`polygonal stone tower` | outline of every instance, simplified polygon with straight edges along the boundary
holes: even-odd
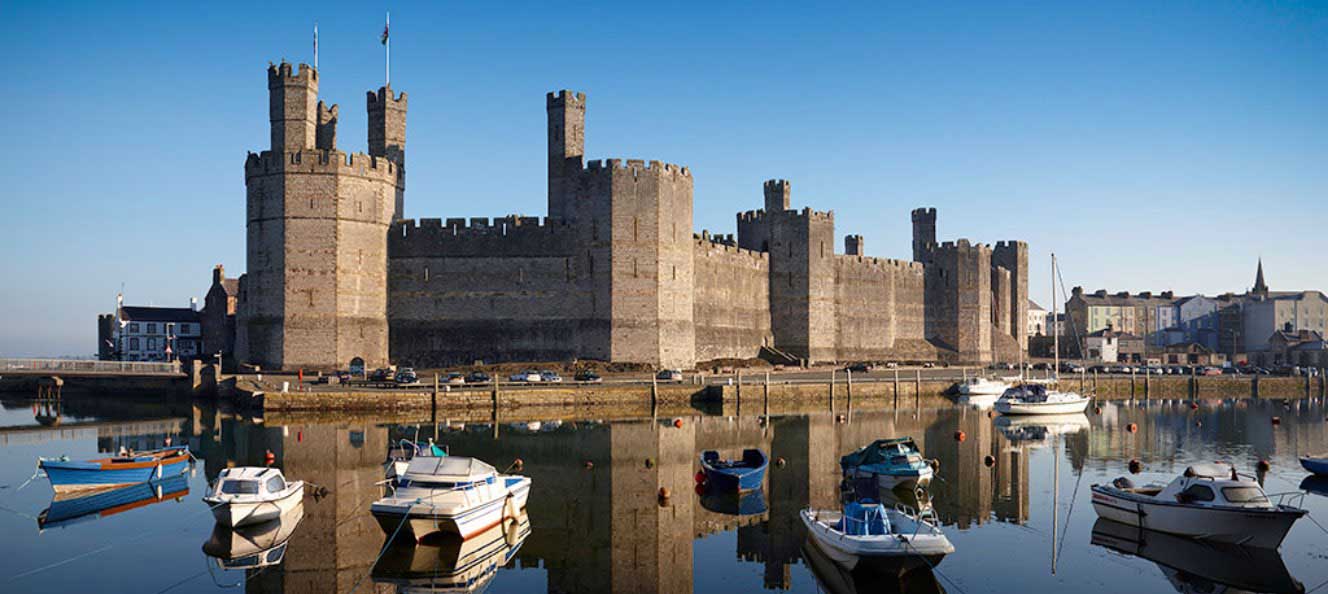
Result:
[[[396,99],[388,88],[369,96],[371,154],[347,154],[335,149],[337,106],[327,107],[318,102],[318,72],[302,63],[296,71],[288,62],[268,68],[272,149],[249,154],[244,167],[247,192],[247,271],[238,312],[237,360],[270,369],[343,369],[357,363],[371,368],[389,363],[386,307],[388,226],[400,214],[404,176],[401,165],[404,154],[405,94]]]

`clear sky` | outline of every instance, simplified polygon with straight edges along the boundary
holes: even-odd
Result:
[[[869,256],[909,258],[911,208],[936,206],[941,239],[1024,239],[1031,243],[1034,299],[1048,302],[1047,254],[1058,252],[1067,284],[1109,289],[1216,293],[1248,289],[1260,255],[1273,290],[1328,288],[1328,3],[1318,2],[961,3],[552,3],[322,2],[299,8],[289,1],[250,6],[233,3],[6,2],[0,5],[0,43],[7,113],[0,121],[3,212],[0,216],[0,355],[86,355],[95,351],[95,315],[112,310],[122,283],[128,303],[183,306],[206,292],[214,263],[236,275],[244,269],[244,179],[245,152],[269,147],[265,68],[270,60],[312,61],[311,28],[320,26],[321,97],[341,106],[340,149],[365,150],[364,92],[383,83],[382,9],[392,8],[392,86],[409,93],[407,217],[545,215],[545,92],[566,87],[588,93],[587,158],[646,158],[689,165],[695,177],[695,228],[733,233],[735,212],[759,207],[763,179],[791,179],[795,206],[836,211],[837,235],[864,234]]]

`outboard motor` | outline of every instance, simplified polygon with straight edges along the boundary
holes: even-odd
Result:
[[[1119,477],[1114,479],[1112,483],[1113,486],[1119,489],[1126,490],[1135,488],[1135,486],[1131,480],[1127,477]]]

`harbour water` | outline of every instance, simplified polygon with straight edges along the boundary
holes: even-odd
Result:
[[[211,592],[399,592],[418,586],[492,592],[747,592],[765,589],[799,592],[1101,592],[1328,591],[1328,483],[1305,481],[1297,456],[1328,451],[1328,411],[1321,400],[1203,400],[1195,410],[1184,400],[1102,403],[1101,412],[1045,420],[1013,419],[958,406],[902,410],[808,411],[770,418],[694,415],[670,418],[539,418],[480,424],[367,416],[249,419],[202,404],[112,406],[68,400],[57,412],[24,400],[4,401],[0,428],[0,592]],[[937,565],[898,574],[842,571],[806,545],[798,510],[810,506],[833,508],[840,497],[838,457],[877,438],[908,435],[940,466],[928,496],[956,550]],[[1190,463],[1227,459],[1251,474],[1260,459],[1272,464],[1264,483],[1269,493],[1315,489],[1303,498],[1311,516],[1297,523],[1277,553],[1213,547],[1182,539],[1141,535],[1096,522],[1088,487],[1127,474],[1131,459],[1144,465],[1138,480],[1174,478]],[[384,547],[385,536],[368,509],[381,492],[382,463],[390,442],[434,436],[455,454],[479,457],[502,469],[518,459],[534,484],[525,516],[473,542]],[[99,452],[160,447],[167,440],[190,445],[199,461],[185,478],[113,501],[79,507],[56,501],[45,479],[28,480],[39,456],[96,457]],[[287,476],[327,488],[326,495],[306,497],[299,521],[246,541],[214,533],[212,517],[201,500],[210,479],[229,465],[264,465],[268,453]],[[769,451],[772,462],[759,501],[701,498],[693,485],[699,452],[712,448],[733,455],[748,446]]]

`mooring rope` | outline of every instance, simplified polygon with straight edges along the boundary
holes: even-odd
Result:
[[[920,553],[911,543],[908,539],[901,539],[907,547],[925,563],[934,574],[938,576],[961,594],[966,594],[964,589],[956,582],[944,574],[929,561],[926,556]],[[921,520],[914,520],[920,522]]]
[[[395,540],[401,529],[410,517],[409,508],[407,508],[406,513],[404,513],[401,521],[391,535],[385,542],[382,548],[370,568],[369,574],[362,575],[355,583],[350,591],[350,594],[354,593],[364,578],[371,574],[373,570]],[[414,503],[418,504],[423,502],[417,498]]]

